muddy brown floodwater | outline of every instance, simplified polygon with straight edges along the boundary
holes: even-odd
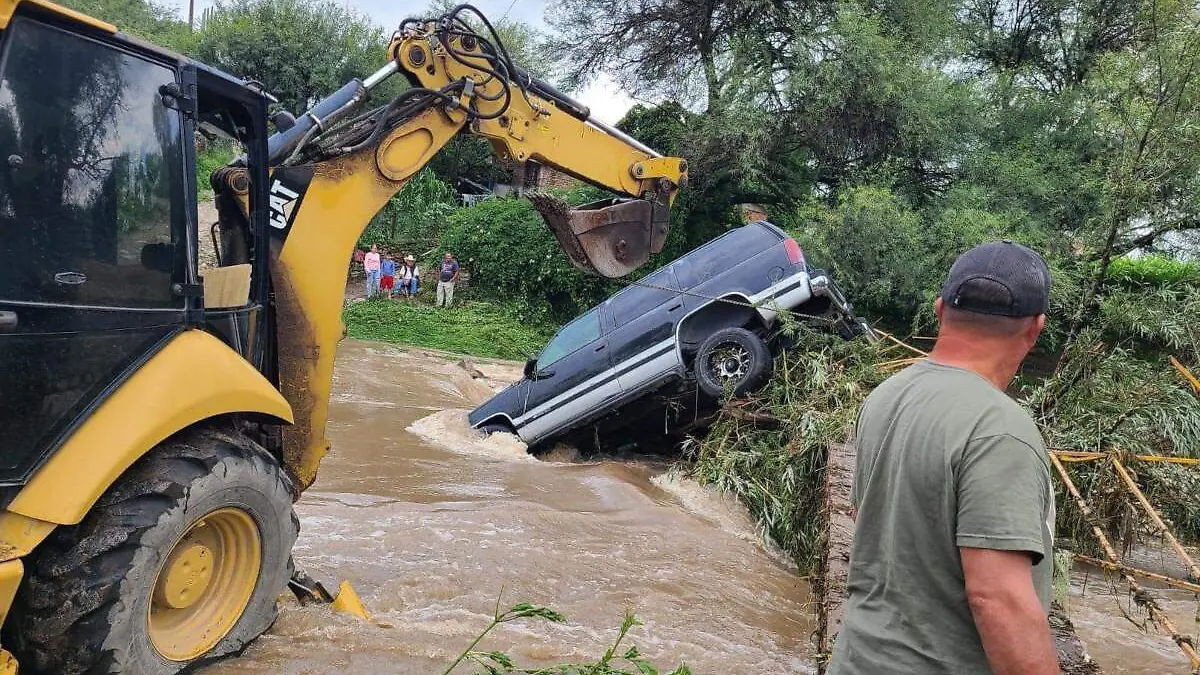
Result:
[[[1146,613],[1133,603],[1126,584],[1117,577],[1095,569],[1080,566],[1076,568],[1072,578],[1069,612],[1076,629],[1088,652],[1107,675],[1184,675],[1191,672],[1190,663],[1169,636],[1164,634],[1146,620]],[[1195,635],[1197,629],[1198,611],[1196,596],[1186,591],[1161,587],[1152,582],[1138,581],[1153,595],[1175,625],[1182,633]],[[1145,560],[1133,561],[1153,571],[1164,571]],[[1144,631],[1124,616],[1122,612],[1145,626]],[[1174,557],[1168,551],[1163,557]]]
[[[762,546],[743,510],[690,482],[665,475],[666,466],[626,461],[588,463],[534,460],[512,436],[478,439],[465,425],[465,411],[490,392],[485,383],[519,378],[519,365],[476,364],[488,379],[473,379],[453,361],[388,345],[346,340],[339,350],[329,433],[333,446],[316,484],[296,506],[303,525],[295,553],[298,563],[327,584],[350,578],[372,614],[372,624],[284,601],[278,623],[240,657],[206,668],[203,675],[277,674],[438,674],[485,627],[501,588],[507,603],[526,601],[550,606],[567,615],[567,624],[519,622],[501,627],[482,647],[506,650],[526,666],[596,658],[607,648],[626,609],[632,609],[646,624],[631,631],[629,641],[663,667],[685,662],[697,673],[812,673],[810,590],[779,555]]]

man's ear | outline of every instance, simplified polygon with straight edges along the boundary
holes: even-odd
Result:
[[[935,303],[934,308],[936,317],[939,324],[941,324],[943,319],[944,305],[943,299],[940,296],[935,299]]]
[[[1030,324],[1027,335],[1029,343],[1031,346],[1036,343],[1038,338],[1045,326],[1046,318],[1045,314],[1039,314]]]

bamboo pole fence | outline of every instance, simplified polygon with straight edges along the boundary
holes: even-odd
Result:
[[[1071,479],[1063,463],[1055,453],[1050,453],[1049,457],[1063,483],[1087,521],[1101,546],[1109,563],[1117,568],[1129,587],[1135,602],[1146,610],[1152,622],[1170,636],[1190,662],[1192,673],[1200,673],[1200,657],[1195,650],[1191,636],[1181,633],[1155,600],[1137,581],[1135,576],[1153,574],[1139,569],[1136,573],[1129,567],[1122,564],[1118,555],[1111,545],[1098,519]]]

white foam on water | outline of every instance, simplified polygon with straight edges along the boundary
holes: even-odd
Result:
[[[763,535],[746,508],[731,494],[722,492],[711,486],[705,486],[693,479],[683,476],[676,470],[652,476],[651,483],[673,496],[686,511],[712,524],[733,537],[753,544],[777,562],[788,566],[792,565],[783,551]]]
[[[535,458],[528,453],[527,446],[515,435],[504,433],[498,433],[485,437],[478,431],[471,428],[467,420],[468,411],[461,409],[446,409],[420,419],[411,424],[407,430],[433,445],[458,453],[482,456],[497,460],[537,462]]]

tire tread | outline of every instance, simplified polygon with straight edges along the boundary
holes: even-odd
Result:
[[[103,646],[110,627],[110,614],[120,601],[120,584],[133,563],[143,535],[156,526],[161,515],[188,499],[190,484],[230,457],[247,459],[256,471],[276,476],[284,493],[291,494],[291,484],[281,470],[273,468],[274,459],[250,440],[210,428],[198,428],[168,440],[142,458],[106,491],[79,525],[59,527],[26,560],[26,572],[18,590],[4,636],[25,672],[61,675],[113,675],[121,672],[117,656]],[[298,520],[292,511],[292,522],[298,532]]]

